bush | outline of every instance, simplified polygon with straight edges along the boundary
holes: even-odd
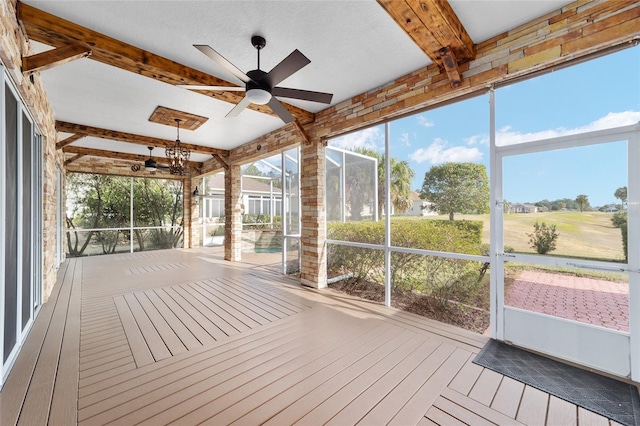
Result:
[[[625,211],[617,211],[619,212],[615,212],[611,218],[611,221],[614,227],[616,227],[620,228],[622,224],[626,225],[627,221],[627,212]]]
[[[536,221],[534,225],[534,232],[530,234],[528,232],[530,246],[539,254],[545,254],[556,249],[556,242],[559,236],[559,235],[556,231],[556,225],[547,226],[543,221],[541,224]]]
[[[628,243],[627,226],[627,222],[625,221],[626,222],[622,223],[620,227],[622,235],[622,240],[625,259],[626,263],[628,260]]]
[[[416,291],[431,296],[431,301],[446,307],[451,299],[463,303],[471,299],[486,270],[484,262],[472,261],[409,253],[391,252],[391,282],[393,291],[408,292]],[[482,254],[482,222],[416,219],[404,220],[391,222],[391,238],[393,246],[422,249],[426,250],[472,254]],[[384,251],[380,250],[334,245],[330,245],[328,255],[328,268],[336,272],[353,274],[354,281],[367,280],[374,281],[380,284],[384,283]],[[327,230],[329,239],[348,241],[380,245],[384,244],[384,222],[351,222],[349,223],[329,223]]]

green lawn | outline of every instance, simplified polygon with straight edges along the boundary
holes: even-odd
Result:
[[[527,253],[536,253],[529,245],[529,238],[527,234],[533,232],[533,224],[537,221],[556,226],[559,237],[557,241],[557,249],[549,254],[555,255],[615,261],[624,261],[624,256],[620,229],[612,226],[611,220],[612,214],[599,212],[554,211],[555,212],[531,213],[511,213],[505,215],[504,226],[504,241],[505,245],[513,248],[516,252]],[[483,235],[483,242],[489,243],[489,214],[484,215],[455,215],[454,220],[479,220],[484,222]],[[448,216],[428,216],[428,218],[448,219]]]

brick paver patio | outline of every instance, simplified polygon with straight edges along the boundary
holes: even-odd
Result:
[[[628,284],[573,276],[533,271],[525,271],[520,273],[518,277],[509,288],[505,295],[505,305],[542,313],[622,331],[629,331]]]

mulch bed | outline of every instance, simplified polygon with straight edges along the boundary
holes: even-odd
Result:
[[[410,292],[395,292],[392,296],[392,306],[422,316],[469,330],[482,335],[489,326],[489,312],[486,310],[453,302],[444,307],[426,296]],[[384,303],[384,286],[376,283],[350,280],[343,280],[329,285],[331,289],[368,300]],[[479,297],[476,301],[482,303],[483,298]]]

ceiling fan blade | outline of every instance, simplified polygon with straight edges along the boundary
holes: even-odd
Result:
[[[248,83],[250,81],[249,77],[221,55],[209,46],[207,45],[193,45],[200,51],[211,59],[217,64],[224,69],[229,72],[244,83]]]
[[[198,85],[190,85],[176,85],[176,87],[185,89],[194,90],[201,90],[222,91],[246,91],[245,87],[237,86],[220,86]]]
[[[329,104],[331,103],[333,94],[321,92],[279,87],[274,87],[272,91],[272,95],[294,99],[304,100],[322,103]]]
[[[225,116],[228,117],[235,117],[244,109],[251,103],[247,97],[246,96]]]
[[[279,100],[272,96],[272,97],[268,104],[271,109],[275,113],[287,124],[295,120],[295,119]]]
[[[296,49],[278,64],[268,73],[266,77],[271,87],[274,87],[281,82],[311,62],[309,59]]]

